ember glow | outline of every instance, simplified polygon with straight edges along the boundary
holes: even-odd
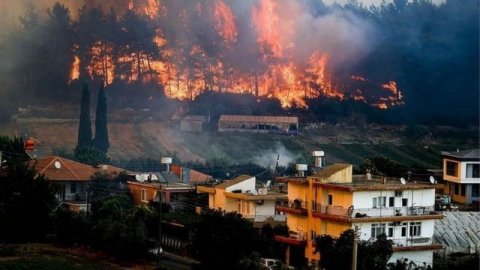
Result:
[[[92,63],[82,63],[76,56],[70,73],[72,81],[79,78],[80,65],[87,65],[88,76],[92,78],[101,78],[107,85],[119,80],[127,83],[153,81],[163,85],[166,97],[184,100],[192,100],[206,90],[236,93],[249,93],[259,96],[277,98],[285,109],[292,106],[306,107],[305,99],[323,97],[339,99],[351,98],[381,108],[386,108],[403,104],[401,92],[398,90],[396,82],[376,83],[375,87],[388,91],[366,97],[362,89],[349,89],[341,79],[335,78],[334,71],[339,69],[364,53],[366,45],[355,45],[366,43],[366,38],[346,35],[359,32],[363,34],[363,29],[354,29],[358,24],[352,24],[348,14],[330,14],[323,17],[315,17],[309,13],[308,7],[294,1],[282,0],[253,0],[248,3],[239,3],[232,0],[213,0],[197,1],[194,6],[190,1],[130,0],[127,7],[138,15],[154,28],[155,36],[152,41],[158,48],[158,58],[139,50],[126,54],[100,42],[91,47]],[[348,80],[367,82],[365,78],[360,75],[352,75]],[[127,70],[127,73],[117,74],[118,69]],[[336,31],[341,38],[336,39]],[[332,29],[337,25],[340,29]]]

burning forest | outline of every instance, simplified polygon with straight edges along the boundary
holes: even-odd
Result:
[[[475,36],[461,32],[477,18],[476,12],[448,1],[440,5],[424,2],[384,3],[380,6],[368,8],[358,3],[343,5],[326,5],[320,0],[293,1],[289,0],[174,0],[84,0],[80,1],[66,0],[56,3],[52,0],[41,0],[33,2],[23,1],[0,4],[11,8],[25,2],[16,21],[4,15],[0,40],[4,62],[0,70],[1,79],[9,88],[9,94],[29,91],[28,96],[47,97],[69,95],[84,82],[106,85],[109,95],[138,96],[139,89],[149,88],[148,99],[153,89],[170,100],[195,101],[205,93],[249,95],[257,100],[276,100],[282,109],[306,111],[319,104],[314,100],[329,100],[342,103],[352,101],[370,112],[378,109],[396,118],[390,111],[406,111],[405,120],[414,113],[439,102],[445,105],[453,102],[456,107],[465,110],[473,107],[462,104],[476,99],[471,94],[457,95],[454,88],[473,89],[478,86],[478,62],[465,60],[478,58],[478,53]],[[425,14],[446,18],[441,24]],[[444,48],[465,48],[465,50],[449,51]],[[453,14],[464,13],[461,19]],[[435,113],[442,114],[441,105]],[[450,66],[449,72],[441,66]],[[449,33],[458,33],[455,38]]]
[[[312,14],[310,5],[288,0],[276,1],[271,0],[249,1],[209,0],[201,1],[173,1],[147,0],[141,1],[124,1],[121,15],[103,14],[100,4],[90,0],[80,13],[79,22],[79,31],[93,31],[88,42],[75,44],[70,74],[70,82],[85,76],[92,80],[101,79],[108,85],[118,80],[128,83],[141,82],[153,82],[163,85],[166,97],[184,100],[192,100],[205,91],[237,93],[249,93],[259,96],[279,99],[283,107],[306,107],[305,99],[323,97],[342,99],[350,97],[383,109],[403,104],[402,95],[394,81],[381,83],[364,80],[363,89],[374,88],[378,92],[365,95],[362,90],[351,86],[352,80],[335,76],[335,71],[341,70],[343,65],[351,65],[367,53],[370,46],[367,41],[370,29],[368,23],[346,12],[334,11],[316,16]],[[95,29],[83,29],[92,18],[98,20],[95,25],[111,23],[107,33],[95,33]],[[354,80],[360,77],[352,76]]]

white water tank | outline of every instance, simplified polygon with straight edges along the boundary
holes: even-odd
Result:
[[[296,168],[298,176],[300,177],[304,177],[305,175],[305,171],[309,170],[308,169],[308,165],[306,164],[296,164]]]
[[[314,167],[317,168],[323,168],[325,165],[325,155],[324,151],[314,151],[312,152],[312,156],[314,159]]]
[[[172,158],[170,157],[162,157],[160,161],[161,164],[165,164],[166,166],[166,172],[170,172],[169,171],[170,164],[172,164]]]

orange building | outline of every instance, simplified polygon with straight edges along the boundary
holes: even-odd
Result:
[[[357,227],[361,233],[360,240],[374,240],[380,233],[385,233],[389,239],[393,241],[393,248],[394,252],[390,261],[403,258],[432,265],[433,250],[441,248],[441,245],[433,243],[434,220],[443,218],[443,214],[435,212],[434,207],[435,189],[443,186],[427,183],[400,183],[397,179],[391,180],[376,178],[368,179],[365,175],[352,177],[352,164],[333,164],[317,171],[313,176],[303,177],[277,178],[276,181],[288,183],[288,204],[277,206],[277,210],[287,214],[287,222],[290,232],[290,236],[275,236],[276,241],[288,244],[286,255],[286,263],[296,266],[302,266],[309,262],[317,262],[320,258],[319,254],[314,254],[315,248],[315,238],[320,235],[329,235],[337,238],[343,231]]]

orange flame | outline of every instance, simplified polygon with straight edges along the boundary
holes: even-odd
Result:
[[[258,31],[258,37],[257,41],[261,44],[266,44],[270,48],[272,53],[274,57],[281,57],[283,54],[283,50],[281,42],[282,38],[277,26],[280,20],[278,15],[275,13],[276,3],[272,0],[262,0],[259,8],[253,8],[252,13],[253,21]],[[265,50],[264,45],[261,49]]]
[[[72,65],[72,67],[70,73],[70,82],[74,80],[79,79],[80,75],[80,59],[76,54],[74,57],[74,61]]]
[[[222,54],[218,57],[213,57],[206,52],[202,46],[181,44],[178,48],[173,49],[169,40],[165,39],[159,27],[156,31],[156,35],[153,41],[162,53],[162,60],[152,58],[147,54],[140,52],[121,54],[114,58],[113,46],[99,42],[95,43],[90,52],[92,58],[86,69],[89,77],[100,77],[109,85],[115,80],[122,80],[128,83],[139,81],[155,81],[163,85],[166,97],[184,100],[192,100],[206,90],[222,92],[227,91],[233,93],[249,93],[266,97],[277,98],[285,109],[292,106],[307,107],[305,98],[330,97],[344,100],[345,94],[341,85],[335,82],[329,69],[330,56],[327,52],[313,51],[303,63],[294,57],[293,50],[295,46],[292,37],[291,27],[293,22],[280,20],[278,2],[274,0],[260,0],[259,4],[251,9],[252,22],[256,30],[260,56],[258,62],[260,67],[254,67],[250,70],[240,68],[222,58]],[[197,16],[203,16],[207,10],[213,10],[212,26],[227,46],[232,49],[238,41],[239,34],[234,13],[224,0],[217,0],[209,2],[197,2],[193,10]],[[385,110],[389,107],[403,104],[402,95],[393,80],[379,86],[390,91],[388,96],[374,100],[365,96],[360,89],[349,95],[355,100],[374,103],[372,105]],[[129,0],[129,8],[137,13],[153,18],[167,15],[167,10],[159,0]],[[71,80],[76,79],[80,76],[80,59],[75,57],[70,75]],[[188,28],[188,11],[183,10],[178,13],[180,20]],[[372,83],[360,75],[351,75],[352,80]],[[123,70],[115,75],[116,69]],[[212,4],[211,9],[207,4]]]
[[[230,7],[226,5],[223,1],[217,1],[215,5],[214,14],[216,23],[215,28],[221,37],[227,42],[231,43],[236,42],[238,32],[236,27],[233,13],[230,8]]]

